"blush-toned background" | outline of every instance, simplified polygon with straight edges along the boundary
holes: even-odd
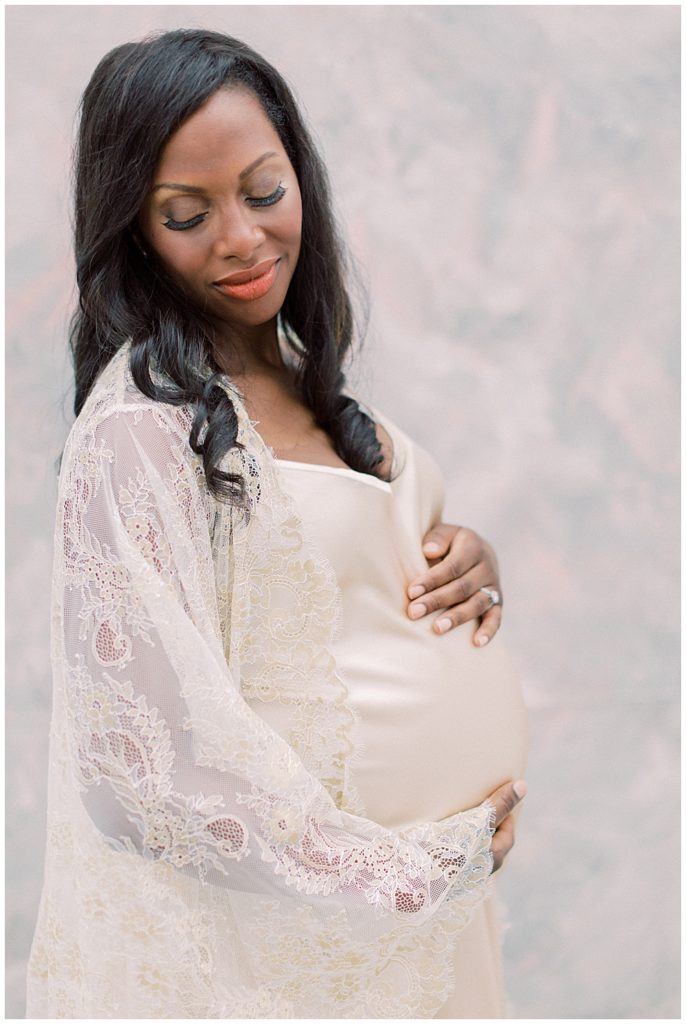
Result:
[[[266,55],[292,83],[324,152],[344,226],[371,288],[372,316],[366,344],[350,376],[357,388],[434,454],[447,476],[447,519],[473,526],[494,543],[500,558],[506,602],[504,634],[521,671],[531,721],[530,790],[502,888],[511,924],[504,937],[511,1015],[522,1018],[675,1018],[679,1016],[678,700],[678,534],[679,6],[578,6],[251,6],[11,6],[7,8],[7,471],[7,811],[8,1017],[23,1015],[25,964],[37,911],[44,845],[47,736],[50,710],[49,591],[57,458],[72,419],[66,324],[75,297],[69,231],[69,160],[77,100],[98,60],[110,47],[160,28],[203,26],[235,34]]]

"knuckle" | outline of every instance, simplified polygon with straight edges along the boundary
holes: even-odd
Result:
[[[450,617],[454,627],[462,624],[465,620],[459,609],[460,608],[451,608],[447,613],[448,617]]]
[[[484,552],[484,548],[483,541],[479,534],[470,528],[464,528],[464,537],[463,542],[469,549],[473,557],[478,555],[480,561],[483,560]]]
[[[462,574],[461,562],[460,558],[453,553],[447,556],[443,564],[443,569],[448,582],[458,579]]]

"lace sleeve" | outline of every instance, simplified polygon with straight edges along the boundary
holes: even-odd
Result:
[[[329,902],[354,912],[363,927],[380,918],[422,923],[445,901],[476,902],[492,867],[493,804],[484,804],[441,821],[394,831],[339,809],[325,787],[307,771],[294,749],[249,708],[229,670],[223,647],[215,588],[211,538],[214,507],[186,438],[172,427],[170,417],[148,405],[109,411],[91,427],[73,430],[65,450],[59,491],[53,632],[55,675],[63,690],[72,767],[89,817],[110,846],[155,861],[163,861],[203,882],[237,891],[301,899],[311,906]]]

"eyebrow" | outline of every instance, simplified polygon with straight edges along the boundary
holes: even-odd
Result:
[[[205,188],[178,183],[159,183],[152,188],[152,192],[165,188],[195,194],[205,194]],[[260,156],[239,174],[239,180],[243,180],[247,177],[263,162],[271,157],[277,156],[277,152],[269,151]]]
[[[239,180],[242,180],[248,176],[264,161],[269,158],[278,155],[273,151],[269,151],[264,153],[254,161],[244,170],[239,175]]]

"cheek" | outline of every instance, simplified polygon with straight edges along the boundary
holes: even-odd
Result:
[[[205,261],[205,253],[201,246],[193,244],[193,240],[184,237],[176,238],[174,233],[166,232],[173,237],[159,236],[153,239],[153,245],[161,262],[171,276],[189,283],[201,276]]]
[[[282,237],[286,240],[293,246],[299,249],[300,245],[302,229],[302,206],[299,192],[284,213],[282,224]]]
[[[149,248],[155,252],[158,260],[172,278],[189,280],[200,271],[202,263],[201,248],[191,236],[193,232],[174,232],[167,229],[149,211],[145,211],[139,221],[140,231]]]

